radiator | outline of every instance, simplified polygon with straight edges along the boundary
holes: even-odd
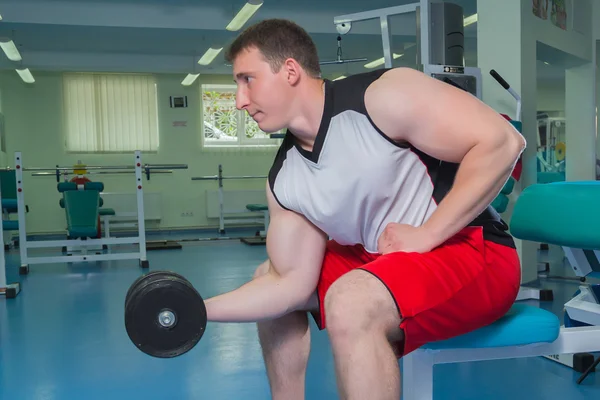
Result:
[[[239,214],[245,214],[249,216],[263,215],[260,213],[255,213],[249,212],[246,208],[246,204],[267,204],[265,188],[260,190],[223,190],[223,208],[224,214],[234,214],[237,216],[244,216]],[[218,190],[207,190],[206,193],[207,218],[220,218]]]
[[[112,219],[119,220],[137,220],[137,193],[131,193],[103,192],[100,197],[104,200],[103,208],[111,208],[115,210],[116,216]],[[144,219],[147,221],[159,221],[162,217],[162,200],[160,192],[144,192]]]

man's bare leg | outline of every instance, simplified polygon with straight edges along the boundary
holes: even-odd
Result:
[[[306,371],[310,350],[310,334],[307,311],[295,311],[283,317],[274,320],[257,323],[259,339],[261,345],[273,400],[283,399],[288,400],[305,399],[305,381]],[[315,294],[306,306],[305,310],[315,310],[319,305]],[[263,263],[256,272],[255,277],[269,270]]]
[[[346,400],[362,399],[385,400],[396,400],[400,398],[400,377],[398,359],[391,344],[404,340],[403,332],[399,327],[401,319],[394,301],[386,287],[376,278],[368,272],[357,270],[348,273],[333,284],[325,296],[325,311],[327,322],[327,329],[333,351],[340,398]]]

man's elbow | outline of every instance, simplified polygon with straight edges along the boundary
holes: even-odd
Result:
[[[522,134],[515,130],[508,130],[504,136],[503,142],[501,146],[504,150],[505,154],[509,155],[516,160],[520,157],[522,153],[525,149],[527,144],[525,139]]]

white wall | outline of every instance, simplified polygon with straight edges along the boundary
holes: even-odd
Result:
[[[267,175],[277,147],[256,152],[246,151],[218,152],[201,150],[201,113],[199,83],[232,83],[231,76],[201,76],[193,86],[185,88],[180,84],[182,75],[158,75],[160,148],[157,154],[143,154],[143,163],[179,163],[188,164],[189,170],[176,170],[170,175],[154,175],[150,181],[144,181],[145,191],[162,193],[162,214],[164,218],[158,227],[163,229],[177,228],[218,226],[218,220],[206,218],[206,191],[218,188],[215,181],[191,181],[192,176],[215,175],[222,163],[226,175]],[[13,71],[0,73],[0,87],[6,123],[7,143],[7,155],[2,165],[14,166],[14,151],[22,151],[25,166],[52,167],[58,164],[69,166],[80,160],[89,165],[115,165],[132,164],[133,154],[69,154],[65,152],[62,130],[61,73],[36,71],[36,82],[32,85],[25,85]],[[51,177],[33,177],[27,174],[24,182],[26,202],[31,210],[27,217],[27,229],[29,233],[44,232],[56,232],[64,229],[65,221],[64,210],[57,205],[60,197],[56,187],[56,180]],[[105,190],[111,192],[134,192],[134,175],[96,175],[90,177],[94,180],[101,179],[105,184]],[[226,181],[226,188],[235,189],[241,188],[264,189],[265,180],[233,181]],[[169,95],[188,95],[189,108],[185,109],[173,109],[169,107]],[[187,128],[172,127],[173,121],[187,120]],[[193,216],[182,217],[181,212],[192,212]]]

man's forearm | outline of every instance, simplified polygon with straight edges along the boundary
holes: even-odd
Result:
[[[523,149],[521,140],[511,137],[504,144],[497,146],[490,144],[482,144],[474,146],[464,157],[458,169],[452,189],[448,193],[431,216],[422,227],[430,233],[434,239],[434,247],[444,242],[466,226],[482,212],[496,197],[508,179]]]
[[[271,273],[267,273],[230,292],[205,300],[208,321],[223,322],[257,322],[277,318],[296,310],[307,302],[311,294],[309,290],[301,289],[302,283],[289,277],[284,277]]]

